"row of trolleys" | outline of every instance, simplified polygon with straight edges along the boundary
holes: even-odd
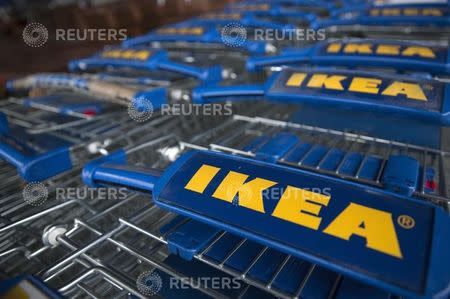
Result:
[[[2,266],[5,275],[34,274],[69,297],[101,296],[114,290],[121,296],[144,296],[156,291],[154,277],[159,277],[163,296],[190,296],[241,297],[267,296],[313,298],[385,298],[399,296],[410,298],[447,298],[450,274],[448,204],[446,132],[449,104],[448,4],[393,5],[363,4],[337,9],[332,4],[306,1],[240,2],[222,12],[163,27],[143,36],[126,40],[121,47],[109,47],[89,58],[69,62],[70,74],[35,74],[8,82],[8,91],[15,96],[3,102],[0,118],[2,169]],[[57,202],[56,189],[84,186],[77,177],[82,168],[83,183],[92,187],[125,187],[130,190],[125,204],[94,199],[90,203],[79,199]],[[236,115],[215,117],[168,117],[159,112],[166,104],[189,103],[205,105],[213,103],[235,103]],[[306,24],[316,30],[323,28],[335,39],[320,42],[257,40],[256,29],[263,28],[288,32]],[[168,277],[201,277],[207,274],[237,278],[242,282],[235,293],[190,283],[190,291],[166,288]],[[24,204],[21,181],[45,187],[51,200],[41,205],[41,194]],[[18,278],[5,284],[5,291],[25,283],[47,292],[35,277]],[[223,36],[230,23],[246,29],[246,39]],[[148,123],[137,123],[128,115],[133,111],[147,119]],[[152,195],[152,202],[143,199],[142,193]],[[108,245],[121,250],[108,254]],[[42,95],[23,97],[30,91]],[[139,208],[131,213],[129,203]]]

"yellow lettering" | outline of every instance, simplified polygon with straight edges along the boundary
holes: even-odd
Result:
[[[430,48],[426,47],[415,46],[411,46],[402,51],[402,55],[407,56],[414,56],[416,55],[427,58],[435,58],[436,56],[435,54]]]
[[[383,9],[382,12],[383,12],[383,16],[399,16],[401,14],[401,10],[399,9]]]
[[[366,54],[370,54],[372,53],[371,44],[347,44],[344,49],[344,53],[357,53]]]
[[[306,190],[288,186],[281,198],[272,214],[275,217],[291,222],[316,230],[318,229],[321,222],[321,217],[318,217],[322,206],[327,206],[331,197]]]
[[[394,96],[398,96],[400,94],[404,94],[407,98],[412,99],[424,101],[428,101],[422,89],[418,84],[401,82],[394,81],[394,82],[385,89],[382,93],[382,95]]]
[[[286,83],[286,86],[292,86],[297,87],[301,86],[301,85],[305,78],[306,77],[306,73],[293,73],[290,77]]]
[[[379,85],[380,85],[382,81],[378,79],[370,78],[358,77],[354,77],[349,87],[349,91],[367,93],[377,94],[379,91]]]
[[[376,53],[380,55],[399,55],[400,47],[399,45],[379,45],[377,48]]]
[[[219,172],[220,168],[219,168],[204,164],[197,171],[184,188],[188,190],[195,191],[193,192],[203,193],[205,189],[218,172]]]
[[[441,10],[437,9],[428,8],[424,8],[422,11],[422,15],[425,16],[443,16],[443,12]]]
[[[328,89],[339,90],[344,90],[344,89],[341,83],[342,79],[343,80],[347,78],[344,76],[333,75],[329,76],[325,74],[314,74],[309,81],[307,86],[313,88],[320,88],[324,87]]]
[[[339,53],[341,49],[341,46],[343,46],[339,43],[332,43],[328,45],[327,50],[328,53]]]
[[[324,233],[340,238],[348,241],[353,235],[357,235],[366,239],[366,247],[398,258],[402,258],[402,254],[393,222],[391,214],[386,212],[367,207],[353,203],[350,203],[344,211],[343,211],[325,228]]]
[[[419,15],[419,10],[414,8],[408,8],[403,10],[404,14],[404,15],[409,16],[415,16]]]
[[[370,15],[373,16],[379,16],[380,12],[380,10],[378,9],[374,9],[370,10]]]
[[[230,171],[218,187],[212,196],[215,198],[223,200],[232,203],[235,196],[238,194],[238,205],[263,213],[265,212],[263,203],[262,192],[263,190],[271,187],[278,183],[260,178],[256,178],[246,183],[245,182],[249,175],[247,175],[236,172]]]

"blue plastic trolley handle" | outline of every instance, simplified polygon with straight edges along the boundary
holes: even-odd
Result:
[[[262,41],[242,40],[231,46],[226,44],[217,28],[211,28],[211,25],[205,26],[192,26],[188,24],[180,23],[171,26],[167,26],[153,31],[148,34],[125,40],[122,45],[125,47],[132,47],[144,45],[147,45],[152,42],[181,42],[205,44],[219,44],[232,50],[237,49],[246,51],[252,54],[264,54],[267,52],[268,42]],[[202,31],[198,34],[194,34],[188,30],[193,30],[193,28]]]
[[[40,154],[26,154],[13,144],[14,140],[7,138],[8,134],[14,134],[13,129],[9,128],[6,116],[2,113],[0,113],[0,157],[4,159],[16,168],[20,176],[26,181],[41,181],[70,169],[72,168],[69,146],[59,146]],[[42,138],[50,137],[52,136],[42,135],[36,135],[33,137]]]
[[[206,68],[196,67],[191,65],[176,63],[169,60],[167,52],[164,50],[158,50],[152,51],[151,49],[141,48],[129,48],[125,49],[121,48],[110,48],[101,52],[90,58],[74,60],[69,63],[69,68],[71,71],[82,70],[87,70],[95,68],[117,67],[118,68],[124,67],[129,68],[152,71],[162,70],[169,71],[196,78],[206,82],[214,82],[222,80],[222,68],[219,66],[214,66]],[[147,58],[141,59],[139,55],[146,54]],[[116,57],[112,57],[111,53],[117,56]]]
[[[332,18],[325,20],[316,20],[311,24],[311,28],[318,30],[319,29],[335,26],[358,25],[381,26],[401,25],[402,26],[433,26],[437,27],[442,26],[450,26],[450,21],[448,9],[443,9],[443,16],[424,16],[419,14],[417,15],[370,15],[370,7],[367,12],[362,13],[356,16],[348,18]],[[413,7],[409,8],[404,6],[402,11],[408,9],[417,9]],[[380,8],[373,8],[374,10]],[[440,10],[440,7],[436,8]]]
[[[259,20],[251,14],[240,14],[242,18],[236,19],[231,18],[227,19],[226,14],[221,18],[215,19],[212,14],[211,17],[204,17],[200,16],[184,22],[192,26],[212,26],[210,25],[223,26],[231,25],[234,23],[238,24],[246,29],[255,28],[259,28],[277,30],[281,32],[291,31],[297,28],[296,26],[289,24],[267,21],[263,20]]]
[[[420,71],[424,71],[433,74],[450,74],[450,48],[442,46],[430,46],[426,44],[415,42],[400,42],[385,40],[380,40],[348,39],[323,42],[317,44],[309,48],[301,49],[291,49],[283,51],[280,55],[261,57],[250,57],[247,61],[247,69],[250,71],[257,71],[269,66],[295,66],[301,64],[311,64],[324,66],[328,65],[332,65],[354,67],[368,66],[393,68],[399,71],[407,70]]]
[[[370,9],[412,9],[424,9],[422,8],[430,9],[428,8],[435,9],[433,8],[440,9],[448,9],[450,3],[427,3],[419,3],[412,5],[410,3],[388,4],[379,5],[371,3],[359,4],[349,6],[345,6],[342,8],[331,11],[330,16],[337,19],[340,15],[351,13],[355,14],[363,14]]]
[[[99,81],[99,80],[86,79],[79,75],[49,74],[37,74],[20,79],[12,80],[7,82],[7,88],[9,92],[13,92],[24,89],[28,90],[37,87],[68,88],[82,89],[83,90],[90,91],[93,83]],[[160,108],[163,104],[167,103],[167,88],[161,87],[148,90],[137,91],[127,100],[132,101],[137,99],[141,101],[148,101],[152,104],[152,108],[156,110]]]
[[[235,101],[246,99],[250,96],[257,96],[273,102],[282,103],[306,103],[322,107],[340,107],[346,109],[350,108],[363,111],[373,111],[379,113],[393,113],[414,119],[419,122],[426,122],[446,126],[450,126],[450,84],[446,84],[436,80],[425,78],[385,74],[381,75],[369,72],[347,71],[323,68],[319,69],[293,69],[289,68],[273,74],[264,85],[216,86],[208,87],[199,87],[193,90],[193,101],[197,103],[206,103],[226,100]]]
[[[84,167],[82,176],[85,183],[91,186],[122,186],[145,192],[151,192],[154,201],[161,207],[228,231],[322,266],[383,289],[410,298],[448,298],[450,277],[450,242],[447,237],[450,232],[450,216],[439,207],[387,191],[321,175],[310,171],[299,170],[270,163],[215,152],[193,150],[183,155],[162,173],[126,166],[126,152],[119,151],[88,164]],[[237,189],[226,189],[246,183],[253,192],[241,192]],[[330,194],[312,193],[316,189],[329,188]],[[283,192],[262,192],[272,188]],[[235,181],[244,174],[246,181]],[[305,196],[308,202],[301,199]]]

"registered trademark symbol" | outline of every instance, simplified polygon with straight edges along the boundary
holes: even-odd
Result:
[[[407,215],[400,215],[397,220],[398,224],[402,227],[406,229],[410,229],[414,227],[415,225],[415,220],[411,217]]]

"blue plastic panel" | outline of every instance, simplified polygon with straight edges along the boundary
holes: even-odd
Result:
[[[193,256],[197,253],[213,240],[212,239],[221,231],[218,228],[212,227],[200,222],[194,221],[189,221],[167,236],[168,248],[171,253],[178,255],[184,259],[188,260],[192,260]]]
[[[285,155],[288,151],[298,143],[299,139],[298,137],[292,134],[288,133],[280,133],[274,136],[266,143],[256,150],[256,154],[255,158],[264,161],[271,162],[275,162]]]
[[[281,102],[306,103],[318,105],[343,107],[347,109],[351,108],[356,110],[392,113],[412,117],[416,119],[442,125],[450,125],[449,104],[449,85],[436,80],[386,74],[380,75],[368,72],[330,70],[330,69],[287,69],[273,75],[267,83],[266,97],[272,101]]]
[[[419,175],[420,166],[418,161],[410,157],[402,155],[396,155],[394,156],[390,156],[386,164],[383,175],[381,181],[384,185],[386,189],[394,192],[404,194],[410,197],[416,189],[418,185]]]
[[[324,66],[331,65],[353,67],[387,67],[392,68],[398,71],[411,70],[428,72],[434,74],[450,74],[449,51],[448,47],[438,46],[432,46],[418,42],[405,42],[382,40],[349,39],[323,42],[317,44],[310,48],[302,49],[290,49],[286,50],[280,55],[261,57],[252,57],[247,60],[247,70],[254,71],[267,67],[279,65],[290,66],[294,66],[302,64],[312,64]]]
[[[155,186],[153,198],[157,204],[170,210],[240,235],[301,258],[401,295],[417,298],[427,298],[437,294],[448,296],[448,285],[450,281],[450,242],[446,236],[450,229],[449,215],[435,206],[385,191],[307,172],[239,157],[210,152],[193,151],[183,156],[167,170]],[[235,179],[244,174],[246,183],[258,179],[258,183],[239,192],[230,191],[224,184],[228,182],[229,186],[235,186]],[[313,189],[331,190],[329,194],[311,193]],[[259,183],[269,187],[266,192],[255,188]],[[274,188],[280,189],[284,192],[270,192]]]

